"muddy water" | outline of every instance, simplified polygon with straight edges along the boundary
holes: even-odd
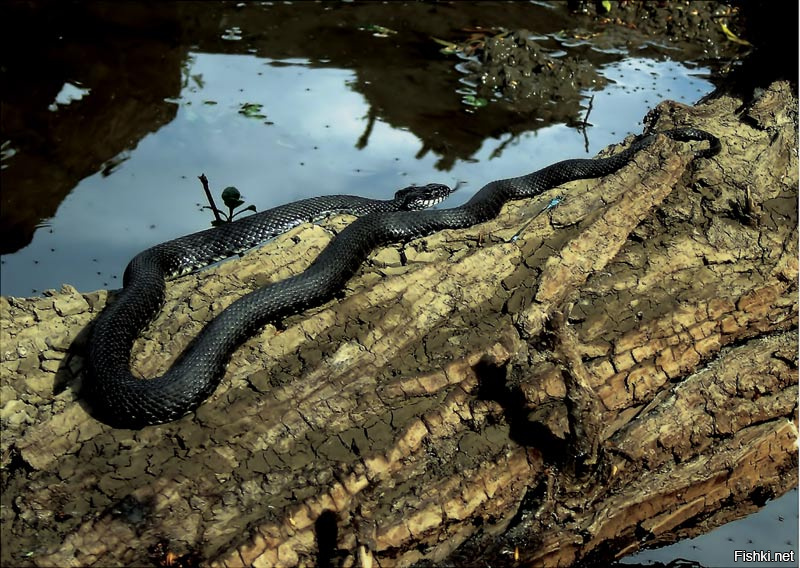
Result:
[[[5,10],[3,64],[0,237],[0,290],[5,295],[32,295],[68,282],[82,291],[120,287],[123,267],[136,252],[162,241],[208,227],[212,218],[196,176],[206,173],[216,196],[225,186],[234,186],[259,210],[312,195],[346,193],[385,198],[403,186],[433,182],[465,183],[447,204],[458,205],[489,180],[523,174],[563,158],[587,156],[642,129],[642,116],[664,97],[691,104],[713,89],[700,49],[688,55],[662,37],[630,49],[611,34],[563,33],[590,25],[589,21],[569,14],[561,3],[506,4],[366,5],[262,2],[221,5],[206,3],[45,6],[12,4]],[[441,53],[437,38],[456,43],[493,26],[530,30],[555,57],[572,56],[591,63],[601,80],[537,107],[515,105],[504,97],[489,97],[484,106],[463,58]],[[782,498],[783,509],[764,509],[775,550],[788,549],[797,530],[796,493]],[[753,520],[726,542],[748,546]],[[710,565],[730,562],[729,549],[701,559]],[[664,561],[677,556],[690,557],[691,549],[648,557]],[[688,546],[719,550],[708,540]]]

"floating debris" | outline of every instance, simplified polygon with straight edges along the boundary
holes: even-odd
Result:
[[[262,113],[263,105],[258,103],[244,103],[238,111],[238,113],[248,118],[265,119],[266,115]]]

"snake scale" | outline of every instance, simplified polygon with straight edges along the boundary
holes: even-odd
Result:
[[[507,201],[532,197],[569,181],[606,176],[629,163],[635,154],[653,143],[657,134],[640,135],[627,149],[604,159],[566,159],[524,176],[489,182],[463,205],[449,209],[419,210],[443,199],[452,190],[437,184],[398,191],[398,200],[380,201],[350,196],[328,196],[295,202],[228,224],[163,243],[138,254],[126,268],[122,293],[96,318],[87,353],[87,393],[96,417],[116,427],[135,428],[177,420],[200,405],[218,386],[232,352],[261,327],[328,300],[340,290],[375,247],[428,235],[439,230],[465,228],[494,218]],[[297,224],[343,210],[360,216],[337,235],[304,272],[258,289],[236,300],[208,324],[164,375],[150,380],[137,379],[130,371],[130,355],[134,341],[163,305],[166,279],[191,271],[251,247]],[[721,142],[708,132],[694,128],[680,128],[660,133],[678,141],[708,141],[709,147],[696,153],[700,158],[717,154]],[[414,194],[419,189],[429,192],[420,198]]]

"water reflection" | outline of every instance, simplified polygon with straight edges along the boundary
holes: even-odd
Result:
[[[14,252],[29,243],[38,224],[54,215],[60,204],[82,178],[93,175],[124,152],[134,147],[137,141],[173,119],[177,108],[164,100],[180,92],[180,63],[185,57],[185,49],[164,42],[155,34],[146,41],[97,24],[97,17],[83,12],[84,7],[52,5],[52,10],[40,13],[33,4],[9,3],[4,6],[4,39],[14,46],[14,56],[3,56],[2,126],[4,143],[15,151],[12,157],[4,156],[2,172],[2,207],[0,211],[0,253]]]
[[[205,172],[215,192],[234,184],[260,210],[285,202],[321,194],[348,193],[387,198],[398,188],[415,183],[469,183],[446,202],[448,206],[461,204],[486,181],[528,172],[567,156],[584,154],[584,133],[564,125],[540,126],[539,130],[480,137],[469,130],[484,119],[459,108],[452,130],[466,135],[441,135],[441,144],[450,149],[457,139],[475,138],[475,148],[462,158],[448,153],[446,169],[442,162],[445,158],[409,125],[392,125],[356,86],[361,84],[355,71],[318,65],[302,57],[278,60],[248,55],[188,52],[181,63],[180,90],[160,100],[161,108],[170,108],[170,120],[139,140],[134,148],[107,157],[96,153],[97,172],[84,178],[61,203],[47,230],[37,232],[31,245],[14,255],[3,256],[2,293],[25,295],[68,282],[83,290],[120,287],[120,275],[128,260],[139,251],[167,239],[208,227],[210,213],[200,210],[204,197],[197,176]],[[608,67],[605,71],[614,82],[594,96],[588,152],[592,153],[627,134],[665,87],[677,100],[691,101],[698,89],[708,90],[709,83],[691,75],[681,63],[657,63],[658,80],[640,79],[631,66],[650,64],[640,61]],[[64,112],[93,98],[91,94],[64,107]]]
[[[0,281],[4,294],[28,294],[69,281],[84,290],[109,286],[133,253],[160,240],[205,227],[205,219],[194,210],[198,190],[196,176],[205,171],[217,189],[234,184],[262,209],[280,202],[315,194],[341,192],[384,196],[409,183],[470,181],[457,200],[488,180],[522,173],[584,149],[572,131],[560,131],[565,119],[574,123],[582,109],[573,105],[567,114],[521,113],[498,101],[476,110],[462,105],[455,61],[439,53],[434,37],[452,37],[478,20],[487,28],[512,23],[534,29],[541,39],[567,28],[568,14],[549,5],[503,5],[503,10],[413,4],[387,9],[379,4],[239,4],[171,3],[157,6],[130,2],[114,6],[98,3],[40,8],[35,4],[11,4],[2,31],[25,57],[4,61],[1,233],[0,250],[5,270]],[[633,103],[636,93],[626,93],[627,112],[611,117],[595,102],[590,151],[617,139],[643,115]],[[582,46],[580,56],[597,64],[622,57]],[[709,90],[708,82],[690,80],[691,89]],[[33,233],[43,220],[51,220],[49,230]]]
[[[760,568],[790,566],[788,562],[766,562],[762,560],[744,562],[735,558],[735,550],[746,551],[762,550],[780,553],[795,551],[794,560],[796,565],[797,558],[798,512],[798,494],[796,488],[777,499],[768,503],[761,509],[747,517],[724,525],[696,538],[688,539],[660,549],[646,550],[622,560],[621,565],[632,564],[647,566],[669,563],[678,558],[705,566],[731,565]]]
[[[462,6],[413,4],[388,7],[378,4],[257,3],[253,4],[179,3],[153,4],[130,2],[121,4],[99,3],[63,4],[9,3],[4,10],[3,37],[20,57],[6,57],[3,66],[3,206],[0,216],[0,253],[12,253],[30,243],[36,223],[54,215],[61,201],[82,179],[99,171],[113,172],[121,152],[132,151],[143,137],[175,119],[182,80],[188,78],[189,52],[232,55],[247,54],[274,61],[305,61],[314,66],[353,70],[347,84],[367,102],[361,145],[368,143],[375,117],[396,129],[412,131],[421,141],[420,157],[431,151],[439,156],[433,168],[445,171],[476,153],[485,139],[506,132],[522,132],[538,126],[497,104],[465,120],[455,87],[457,74],[450,60],[441,56],[431,37],[449,35],[478,21],[487,26],[515,24],[551,34],[566,27],[569,15],[550,6],[508,5],[497,11],[487,4]],[[332,129],[354,117],[342,108]],[[272,98],[280,98],[286,89],[278,84]],[[320,98],[317,104],[332,106],[335,102]]]

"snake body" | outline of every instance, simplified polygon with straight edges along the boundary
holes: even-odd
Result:
[[[244,341],[265,325],[324,302],[341,289],[374,248],[393,242],[405,241],[441,230],[465,228],[494,218],[507,201],[532,197],[566,182],[609,175],[629,162],[635,154],[653,143],[657,134],[648,134],[637,139],[625,150],[606,158],[565,160],[524,176],[489,182],[463,205],[449,209],[405,210],[385,204],[372,209],[354,206],[366,205],[364,198],[343,197],[338,209],[363,214],[339,233],[304,272],[254,291],[233,302],[206,326],[164,376],[149,380],[136,379],[130,372],[130,353],[135,339],[160,308],[165,295],[165,278],[186,272],[257,244],[253,239],[269,238],[279,231],[319,215],[305,210],[308,200],[283,206],[258,220],[246,218],[255,237],[249,237],[234,223],[164,243],[137,255],[126,269],[123,290],[117,300],[100,314],[95,323],[87,358],[89,396],[97,416],[114,426],[132,428],[172,421],[195,409],[213,392],[224,374],[230,355]],[[697,156],[709,157],[720,149],[719,141],[712,135],[696,128],[681,128],[661,133],[679,141],[709,141],[709,149],[698,151]],[[430,186],[448,192],[446,186]]]

